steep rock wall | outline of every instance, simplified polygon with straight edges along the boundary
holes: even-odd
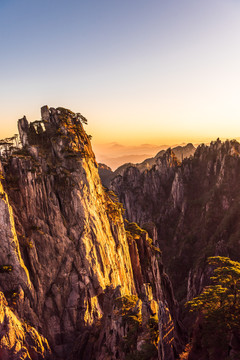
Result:
[[[240,210],[239,204],[240,150],[240,144],[234,140],[222,143],[218,140],[209,146],[202,145],[198,147],[193,157],[186,159],[180,164],[170,150],[163,157],[158,159],[158,164],[148,171],[141,173],[135,168],[129,167],[123,174],[112,180],[111,187],[115,191],[126,210],[126,218],[130,221],[137,221],[141,227],[145,227],[152,222],[157,230],[158,244],[163,252],[164,260],[176,291],[179,299],[189,299],[199,293],[206,284],[209,273],[205,261],[208,256],[215,255],[228,256],[236,260],[240,260],[239,236]]]
[[[0,330],[1,334],[0,345],[0,357],[2,360],[17,359],[36,360],[49,359],[51,356],[51,352],[47,340],[40,335],[35,329],[25,322],[21,322],[19,319],[9,307],[7,302],[2,292],[0,292]]]
[[[22,318],[26,319],[47,338],[52,349],[52,359],[124,359],[128,356],[138,356],[137,352],[143,352],[148,342],[152,343],[152,360],[157,358],[156,349],[159,335],[156,329],[156,318],[152,319],[157,313],[160,300],[167,308],[169,299],[162,280],[164,276],[161,259],[144,234],[136,238],[125,231],[121,207],[112,194],[104,191],[99,178],[97,166],[89,139],[82,126],[86,119],[81,115],[62,108],[57,109],[42,107],[42,120],[28,124],[25,117],[19,120],[19,131],[23,147],[4,158],[2,172],[4,189],[0,204],[9,213],[7,220],[2,219],[4,236],[0,246],[5,257],[1,258],[2,265],[9,265],[11,270],[0,282],[0,289],[4,292],[13,292],[17,294],[14,303],[14,311]],[[172,345],[177,353],[182,345],[177,336]],[[173,320],[177,323],[176,309],[172,309]],[[138,264],[139,277],[133,267]],[[129,250],[134,242],[134,251]],[[134,342],[129,334],[134,333]],[[166,356],[160,360],[169,360]],[[130,344],[126,343],[125,338],[129,340]],[[151,339],[153,331],[155,338]]]

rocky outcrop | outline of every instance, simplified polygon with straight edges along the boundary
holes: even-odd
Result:
[[[142,173],[137,169],[132,167],[126,169],[124,173],[112,180],[111,187],[115,191],[126,210],[126,218],[130,221],[134,221],[143,227],[153,223],[157,231],[157,243],[163,252],[164,261],[167,266],[167,270],[171,277],[178,299],[183,300],[197,295],[207,283],[209,276],[205,261],[208,256],[215,255],[227,256],[235,260],[240,260],[239,236],[240,210],[239,204],[240,152],[240,144],[234,140],[223,142],[217,140],[208,146],[202,145],[198,147],[193,157],[186,159],[179,163],[172,152],[168,151],[163,157],[158,158],[157,164],[153,168]]]
[[[12,289],[12,284],[16,285],[20,292],[21,292],[23,288],[26,292],[31,290],[31,283],[28,270],[26,267],[22,258],[16,232],[12,207],[10,206],[8,196],[0,182],[0,235],[1,241],[0,264],[0,271],[1,289],[6,292]],[[3,179],[3,169],[0,163],[0,168],[1,170],[0,175]],[[9,276],[11,280],[11,285],[9,282]]]
[[[181,161],[186,158],[188,158],[194,155],[196,149],[194,145],[192,143],[188,143],[187,145],[180,146],[176,146],[172,148],[171,149],[179,161]],[[157,153],[155,157],[154,156],[155,161],[160,157],[164,155],[164,151],[162,149],[161,151]],[[152,165],[153,165],[156,163],[154,162]]]
[[[0,344],[0,359],[5,360],[13,359],[11,360],[20,359],[33,360],[50,359],[51,353],[47,340],[42,337],[35,329],[25,322],[21,322],[11,309],[10,309],[6,300],[2,292],[0,292],[0,331],[1,335]]]
[[[126,210],[126,218],[142,225],[151,221],[156,222],[156,217],[158,217],[161,209],[166,207],[166,201],[173,203],[173,196],[171,196],[171,189],[177,170],[180,169],[180,164],[173,152],[169,149],[163,156],[158,158],[157,163],[150,171],[146,171],[142,173],[135,167],[131,167],[127,168],[123,175],[114,178],[111,184],[112,189],[117,193]]]
[[[111,169],[111,168],[104,164],[100,163],[98,163],[98,169],[99,175],[103,185],[108,188],[110,184],[110,182],[114,173]]]
[[[19,120],[18,126],[23,147],[2,157],[2,183],[0,204],[1,208],[1,266],[4,271],[0,276],[0,289],[13,304],[13,309],[19,318],[25,319],[41,333],[48,341],[52,350],[51,359],[124,359],[137,357],[151,347],[152,354],[148,359],[156,359],[159,333],[157,316],[159,301],[171,309],[169,302],[174,302],[173,295],[169,298],[168,287],[164,285],[164,274],[159,249],[150,242],[146,233],[134,234],[125,230],[121,206],[114,194],[103,189],[98,173],[98,167],[87,135],[81,125],[87,121],[82,115],[63,108],[58,109],[43,107],[41,120],[29,124],[25,117]],[[171,315],[176,326],[177,322],[177,314],[172,308]],[[180,343],[174,341],[172,345],[178,353]],[[9,295],[14,292],[14,302]]]

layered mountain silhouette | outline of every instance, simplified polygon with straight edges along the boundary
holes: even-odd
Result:
[[[125,163],[117,168],[115,171],[112,171],[110,167],[104,164],[100,163],[99,166],[99,174],[101,179],[104,186],[109,187],[111,181],[114,177],[118,175],[122,175],[127,168],[131,166],[133,166],[140,170],[142,172],[151,169],[156,163],[158,158],[162,156],[163,156],[166,151],[167,150],[160,150],[154,157],[145,159],[145,160],[140,163]],[[187,157],[189,157],[193,155],[196,149],[193,145],[193,144],[190,143],[184,146],[179,146],[175,147],[172,149],[179,161],[181,161]]]

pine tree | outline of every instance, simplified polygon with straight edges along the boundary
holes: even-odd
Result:
[[[215,267],[212,278],[211,276],[212,285],[206,287],[200,295],[187,303],[190,307],[190,311],[198,311],[199,316],[203,318],[202,329],[202,346],[205,347],[210,354],[212,349],[218,347],[220,349],[227,351],[230,340],[234,333],[240,333],[240,262],[233,261],[226,257],[210,257],[208,260],[209,265]]]

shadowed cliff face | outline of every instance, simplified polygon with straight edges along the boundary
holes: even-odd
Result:
[[[19,120],[18,126],[23,147],[2,159],[1,215],[0,266],[9,266],[10,271],[0,273],[0,288],[5,294],[14,311],[19,318],[24,318],[46,338],[51,346],[53,359],[128,359],[133,359],[149,350],[147,343],[151,348],[150,359],[171,360],[182,349],[178,331],[173,329],[174,339],[166,343],[164,331],[158,332],[158,320],[159,304],[161,304],[161,314],[168,311],[173,325],[177,323],[177,305],[172,294],[171,285],[163,271],[159,250],[151,243],[146,232],[135,234],[132,229],[125,231],[121,206],[112,193],[103,190],[98,174],[98,170],[88,137],[83,128],[84,117],[62,108],[55,109],[44,107],[42,111],[42,120],[29,124],[25,118]],[[165,322],[166,317],[160,316],[161,329],[167,329]],[[157,355],[158,343],[161,349]]]
[[[168,151],[151,170],[140,173],[137,168],[130,167],[120,176],[113,179],[111,186],[116,193],[126,209],[126,218],[131,221],[135,221],[145,228],[150,222],[157,233],[157,242],[163,252],[164,261],[173,281],[174,288],[179,299],[190,299],[201,291],[210,275],[205,263],[207,256],[215,255],[228,256],[235,260],[240,260],[239,236],[240,232],[239,180],[240,176],[240,144],[235,141],[227,141],[223,143],[218,140],[209,146],[202,145],[198,147],[193,157],[179,163],[172,152]]]

